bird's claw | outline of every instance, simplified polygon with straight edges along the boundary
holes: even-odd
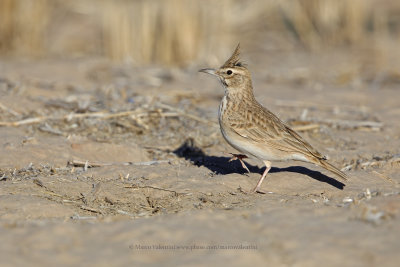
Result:
[[[234,160],[239,160],[241,164],[242,168],[243,167],[249,174],[250,172],[248,168],[245,164],[243,160],[245,158],[249,158],[245,155],[241,154],[237,154],[229,153],[233,156],[232,157],[228,162],[230,162]]]
[[[262,191],[260,188],[256,187],[251,191],[249,192],[252,193],[266,194],[266,192]]]

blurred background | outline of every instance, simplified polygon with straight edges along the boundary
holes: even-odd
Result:
[[[226,57],[239,41],[246,50],[257,51],[293,51],[300,50],[312,53],[323,53],[332,49],[347,49],[351,51],[363,51],[374,57],[386,58],[391,56],[392,51],[397,51],[400,40],[400,1],[386,0],[295,0],[288,1],[258,0],[253,1],[219,0],[192,1],[188,0],[155,0],[151,1],[131,0],[0,0],[0,56],[8,58],[74,58],[97,57],[108,59],[114,62],[138,64],[158,64],[166,66],[187,66],[199,60],[215,62],[219,59]]]

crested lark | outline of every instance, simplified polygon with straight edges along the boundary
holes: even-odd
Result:
[[[254,96],[250,72],[239,60],[240,48],[238,45],[231,57],[218,69],[205,68],[199,71],[217,76],[225,89],[225,93],[219,107],[219,123],[222,134],[227,142],[234,148],[247,156],[233,154],[235,158],[240,160],[243,166],[242,158],[248,156],[261,160],[265,164],[266,168],[264,172],[253,191],[261,193],[260,187],[264,179],[271,167],[271,161],[275,161],[294,160],[313,163],[322,167],[330,171],[344,180],[347,180],[347,175],[328,162],[325,157],[316,150],[298,134],[290,128],[275,115],[256,101]]]

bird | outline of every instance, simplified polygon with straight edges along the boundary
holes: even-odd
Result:
[[[247,67],[240,59],[240,45],[239,43],[230,58],[219,69],[207,68],[198,71],[218,77],[225,90],[224,95],[219,105],[218,118],[221,132],[227,143],[243,154],[232,154],[234,159],[239,159],[243,166],[242,158],[254,158],[263,162],[266,168],[258,182],[251,192],[256,193],[264,193],[261,189],[261,185],[271,168],[271,161],[286,161],[291,160],[312,163],[321,167],[333,173],[341,179],[345,181],[349,178],[347,175],[329,162],[325,156],[324,156],[314,148],[296,132],[269,110],[260,104],[255,98],[253,91],[252,80],[251,75]]]

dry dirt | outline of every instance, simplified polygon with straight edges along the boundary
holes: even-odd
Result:
[[[145,265],[241,265],[250,264],[281,266],[396,266],[400,260],[400,174],[399,73],[385,72],[375,74],[359,57],[342,54],[327,56],[274,53],[267,60],[260,55],[249,54],[247,62],[253,74],[256,98],[295,128],[338,167],[344,168],[351,178],[345,185],[337,181],[330,173],[313,165],[296,162],[276,162],[263,185],[266,194],[248,194],[249,190],[256,184],[264,168],[259,162],[248,160],[251,172],[247,175],[238,162],[227,162],[234,151],[222,139],[217,123],[217,109],[223,90],[217,81],[197,72],[199,65],[185,69],[145,68],[130,66],[116,66],[100,60],[14,61],[4,60],[0,62],[0,182],[0,266],[53,265],[94,265],[98,266]]]

